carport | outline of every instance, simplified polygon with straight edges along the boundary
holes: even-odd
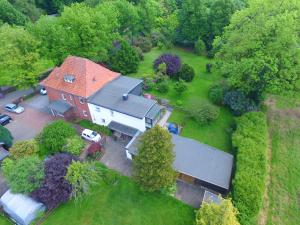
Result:
[[[57,116],[62,117],[68,119],[72,119],[73,117],[73,106],[67,102],[62,100],[58,100],[56,101],[52,101],[49,105],[49,107],[51,111],[53,116]]]
[[[120,138],[127,141],[130,141],[132,137],[134,137],[139,131],[135,128],[113,121],[112,121],[108,124],[109,130],[110,128],[113,132],[115,138]]]

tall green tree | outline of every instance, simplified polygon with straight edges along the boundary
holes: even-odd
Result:
[[[8,129],[2,126],[0,126],[0,143],[4,143],[4,146],[7,148],[11,147],[12,145],[13,140],[13,136],[12,135]]]
[[[133,161],[134,177],[144,190],[151,191],[155,191],[160,190],[164,188],[172,186],[175,182],[176,174],[172,166],[175,158],[173,150],[173,145],[171,140],[171,136],[168,131],[163,128],[159,126],[155,126],[155,127],[147,131],[140,137],[138,147],[138,154],[134,157]]]
[[[221,204],[217,204],[212,202],[204,202],[201,206],[196,215],[196,225],[237,225],[241,224],[238,221],[236,216],[238,212],[237,211],[234,207],[230,199],[222,199],[220,203]]]
[[[40,42],[26,30],[22,27],[12,27],[8,25],[4,25],[0,27],[0,38],[1,42],[0,49],[0,72],[1,74],[0,85],[11,85],[20,88],[35,87],[38,81],[40,74],[51,67],[52,65],[51,61],[45,60],[41,58],[39,49],[40,45]]]
[[[300,2],[295,0],[267,0],[263,1],[255,0],[251,0],[248,7],[235,13],[232,18],[231,23],[225,30],[224,35],[216,40],[214,45],[217,52],[217,57],[219,60],[220,70],[225,76],[229,78],[230,84],[235,88],[240,89],[247,94],[255,94],[260,96],[265,92],[273,92],[278,93],[286,91],[293,90],[300,75],[300,54],[299,47],[300,39],[299,35],[300,29]]]
[[[11,3],[6,0],[0,0],[0,21],[3,21],[4,23],[20,25],[24,25],[27,21],[27,20],[26,16],[16,9]]]
[[[43,12],[44,11],[36,6],[35,0],[9,0],[10,3],[19,11],[28,17],[33,21],[35,21],[40,17]]]

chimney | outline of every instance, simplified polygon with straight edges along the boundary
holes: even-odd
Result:
[[[128,100],[128,96],[129,98],[128,94],[123,94],[122,98],[124,102],[125,101]]]

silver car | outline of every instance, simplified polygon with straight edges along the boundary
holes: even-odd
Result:
[[[16,113],[19,114],[23,112],[24,112],[24,108],[21,106],[17,106],[16,104],[10,103],[12,104],[8,104],[3,108],[6,110],[10,112]]]

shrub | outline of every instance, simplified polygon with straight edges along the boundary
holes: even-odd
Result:
[[[12,145],[13,141],[13,137],[8,129],[0,125],[0,142],[3,142],[4,143],[4,147],[6,148],[10,148]]]
[[[39,188],[32,192],[31,196],[36,200],[45,204],[49,211],[54,208],[60,204],[60,203],[65,202],[70,198],[72,191],[72,186],[65,178],[67,171],[68,166],[70,165],[72,161],[77,161],[77,158],[67,153],[60,153],[53,156],[45,161],[45,178],[42,184]]]
[[[97,152],[101,152],[101,147],[99,143],[93,143],[88,147],[87,151],[89,156],[90,155],[93,155],[97,153]]]
[[[146,78],[148,77],[144,78],[144,84],[143,89],[149,91],[153,90],[154,86],[154,83],[152,79],[150,78]]]
[[[112,69],[126,75],[127,74],[137,72],[138,67],[140,62],[140,59],[138,54],[135,48],[131,46],[127,41],[121,40],[122,41],[118,41],[114,42],[113,47],[110,51],[109,56],[109,61],[108,63],[111,69]]]
[[[88,120],[78,120],[80,121],[75,122],[79,125],[84,128],[92,130],[97,132],[98,133],[103,134],[101,135],[111,136],[112,134],[111,130],[106,126],[102,126],[102,125],[95,124]]]
[[[161,93],[167,93],[169,90],[168,82],[167,81],[163,81],[163,82],[158,83],[156,86],[157,91]]]
[[[223,105],[224,96],[227,91],[228,91],[228,87],[226,83],[222,82],[222,83],[217,84],[210,87],[209,92],[209,98],[211,102],[217,105]]]
[[[211,224],[220,225],[239,225],[239,223],[236,216],[237,216],[238,212],[233,205],[230,199],[222,199],[220,204],[217,204],[213,202],[207,203],[209,202],[203,202],[201,206],[196,215],[196,225],[207,225]]]
[[[99,178],[97,170],[95,163],[91,163],[85,162],[83,163],[79,161],[72,161],[67,170],[66,179],[72,186],[72,195],[75,199],[79,199],[83,196],[87,194],[91,186],[96,183]]]
[[[56,153],[62,151],[63,147],[67,144],[67,139],[75,135],[76,135],[76,130],[68,123],[62,120],[58,120],[51,123],[45,127],[44,128],[41,134],[38,139],[40,143],[42,154],[47,155]]]
[[[14,144],[10,149],[10,155],[13,159],[17,159],[22,158],[28,156],[36,155],[38,152],[38,146],[35,140],[30,140],[28,141],[19,141]]]
[[[133,45],[139,47],[142,51],[143,52],[145,53],[151,51],[152,47],[152,43],[151,38],[143,36],[139,36],[133,40]]]
[[[248,98],[247,97],[243,92],[239,91],[228,91],[224,96],[224,104],[228,106],[232,111],[234,115],[241,115],[247,112],[257,110],[257,107],[254,101]]]
[[[176,82],[174,88],[177,93],[179,96],[188,89],[188,87],[186,83],[186,82],[181,79],[180,80]]]
[[[142,49],[138,47],[134,46],[134,48],[137,53],[140,60],[141,61],[145,60],[144,59],[144,55]]]
[[[76,156],[79,156],[82,150],[85,146],[85,142],[78,136],[77,135],[72,137],[71,137],[67,139],[67,143],[66,144],[63,148],[63,151],[70,153]]]
[[[8,183],[11,190],[16,193],[22,193],[26,194],[31,192],[36,189],[40,186],[42,182],[44,177],[43,162],[36,156],[28,156],[28,157],[18,159],[18,160],[14,161],[10,159],[5,159],[2,164],[2,171],[6,181]]]
[[[166,74],[172,78],[176,78],[176,74],[180,71],[181,67],[181,62],[180,58],[176,55],[168,54],[163,54],[154,61],[154,70],[157,71],[159,67],[160,64],[165,63],[166,65]]]
[[[219,107],[213,105],[208,102],[204,101],[192,101],[188,106],[187,110],[189,110],[187,112],[189,115],[191,117],[201,124],[208,124],[211,122],[212,122],[218,118],[219,116],[220,111]]]
[[[171,136],[167,130],[159,126],[155,126],[155,127],[143,133],[139,140],[138,150],[138,154],[133,158],[133,165],[134,177],[137,182],[141,185],[144,190],[151,191],[155,191],[172,186],[175,182],[176,174],[173,168],[174,157],[173,146],[171,139]]]
[[[204,42],[203,42],[201,38],[200,38],[195,42],[194,47],[195,53],[198,55],[202,55],[204,54],[206,50],[206,46]]]
[[[237,149],[236,164],[236,171],[233,186],[233,201],[239,212],[238,217],[242,225],[243,224],[252,224],[256,223],[258,214],[263,204],[263,197],[265,190],[265,185],[267,169],[267,151],[268,135],[266,117],[264,113],[260,112],[249,112],[236,119],[237,128],[232,137],[233,146]]]
[[[211,73],[211,70],[213,65],[211,63],[207,63],[206,66],[206,71],[207,73]]]
[[[183,64],[182,68],[181,69],[178,74],[178,78],[183,80],[187,82],[191,82],[194,78],[195,76],[195,72],[194,68],[190,66],[187,64]]]

